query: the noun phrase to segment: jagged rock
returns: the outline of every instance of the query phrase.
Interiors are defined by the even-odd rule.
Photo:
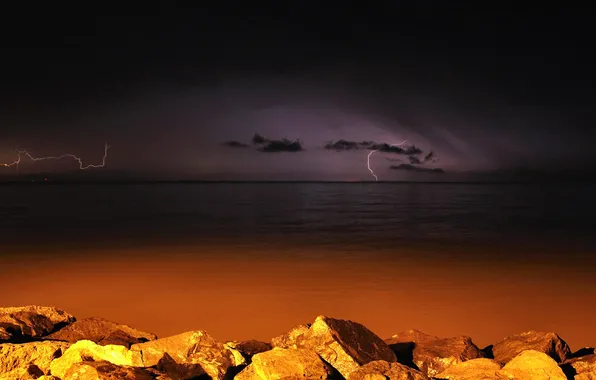
[[[80,340],[90,340],[101,345],[117,344],[129,347],[133,344],[140,343],[157,339],[157,337],[153,334],[140,331],[123,324],[120,324],[100,318],[87,318],[75,322],[45,337],[47,339],[59,340],[74,343]]]
[[[311,326],[311,324],[303,324],[295,327],[286,333],[272,339],[271,344],[272,347],[287,348],[297,348],[296,341],[297,338],[307,332]]]
[[[505,364],[522,352],[526,350],[532,350],[542,352],[548,355],[558,363],[561,363],[571,357],[571,352],[566,342],[561,339],[556,333],[548,333],[532,331],[528,331],[517,335],[510,336],[493,345],[492,352],[495,360],[501,364]]]
[[[501,369],[500,373],[508,376],[513,379],[518,380],[567,380],[566,376],[555,360],[548,355],[542,352],[534,350],[526,350],[521,353],[511,360]]]
[[[36,379],[38,380],[62,380],[57,377],[50,375],[44,375],[38,378]]]
[[[463,336],[448,338],[441,338],[423,333],[417,330],[411,330],[395,335],[386,341],[397,356],[398,362],[418,369],[428,376],[432,377],[439,373],[444,371],[449,367],[455,364],[464,362],[473,359],[483,358],[485,355],[472,341],[469,337]]]
[[[233,367],[246,364],[246,362],[241,353],[231,347],[227,347],[213,338],[203,331],[191,331],[185,333],[144,343],[131,345],[131,351],[142,352],[145,366],[150,366],[157,365],[166,353],[177,364],[191,368],[196,368],[197,364],[210,376],[216,379],[223,379],[227,372]]]
[[[82,340],[73,344],[66,350],[62,356],[52,361],[50,367],[52,375],[63,378],[70,367],[75,364],[87,361],[105,361],[120,366],[143,367],[145,366],[142,355],[139,351],[133,351],[121,345],[113,345],[101,346],[94,342],[87,340]]]
[[[493,360],[484,358],[470,360],[452,365],[442,372],[436,375],[436,378],[441,379],[463,380],[490,379],[498,379],[504,377],[499,375],[499,370],[501,369],[501,365]]]
[[[564,363],[561,367],[565,373],[569,378],[577,380],[596,380],[596,354],[591,354],[569,360]]]
[[[62,355],[63,351],[67,349],[70,344],[62,342],[30,342],[32,343],[14,344],[0,344],[0,379],[35,379],[49,372],[51,361],[56,358]]]
[[[397,361],[395,355],[384,341],[364,326],[356,322],[331,318],[323,316],[318,316],[308,331],[297,337],[296,343],[299,348],[305,348],[314,351],[346,378],[359,367],[372,361],[383,360],[390,362]]]
[[[154,380],[155,378],[154,374],[145,369],[132,367],[121,367],[105,361],[98,361],[94,362],[88,361],[86,362],[76,363],[67,370],[62,380],[139,380]]]
[[[19,343],[28,342],[44,336],[75,321],[75,317],[60,309],[54,307],[34,306],[24,306],[22,307],[6,307],[0,308],[0,343],[4,342]]]
[[[307,349],[283,348],[274,348],[274,349],[254,355],[252,359],[252,363],[235,377],[235,379],[246,380],[295,379],[327,379],[331,373],[331,369],[327,366],[315,352]]]
[[[201,376],[205,376],[209,377],[201,365],[186,362],[184,363],[178,363],[169,355],[166,352],[161,359],[160,359],[155,368],[161,373],[165,374],[172,379],[182,380],[195,379]]]
[[[383,361],[374,361],[368,363],[351,373],[348,380],[377,380],[375,379],[383,380],[387,379],[392,380],[427,380],[428,378],[421,372],[402,364],[396,362],[390,363]]]
[[[274,347],[269,343],[263,342],[255,340],[250,340],[246,341],[236,342],[238,341],[226,342],[225,346],[236,350],[241,353],[245,360],[249,363],[253,355],[271,350]]]

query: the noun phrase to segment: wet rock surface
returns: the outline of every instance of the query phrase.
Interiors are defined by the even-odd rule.
[[[126,325],[117,323],[101,318],[87,318],[75,322],[43,338],[48,339],[64,341],[74,343],[80,340],[89,340],[102,345],[115,344],[130,347],[132,344],[141,343],[157,339],[156,335],[140,331]]]
[[[567,344],[555,333],[543,333],[532,331],[510,336],[481,351],[467,336],[440,338],[412,329],[384,341],[362,324],[353,321],[320,316],[311,324],[300,325],[273,339],[270,343],[255,340],[220,342],[201,329],[159,339],[153,334],[100,318],[89,318],[78,321],[65,311],[51,307],[28,306],[0,309],[0,339],[7,342],[0,342],[0,380],[102,380],[123,379],[134,380],[259,379],[288,379],[407,380],[450,379],[455,380],[552,379],[596,380],[596,355],[592,348],[583,348],[572,354]]]
[[[297,338],[297,347],[314,351],[324,360],[332,366],[346,378],[361,366],[372,361],[381,360],[392,362],[398,361],[395,355],[384,341],[363,325],[352,321],[319,316],[315,320],[309,330]]]
[[[472,342],[471,338],[464,336],[448,338],[441,338],[423,333],[416,330],[411,330],[395,335],[386,341],[397,356],[398,362],[418,369],[429,377],[435,376],[451,366],[473,359],[483,358],[486,355]]]
[[[45,336],[75,321],[75,317],[63,310],[54,307],[34,306],[24,306],[20,307],[6,307],[0,308],[0,343],[20,343],[33,341]]]
[[[570,349],[566,342],[559,337],[556,333],[548,332],[529,331],[510,336],[497,343],[492,346],[492,354],[496,362],[503,364],[508,362],[525,350],[532,350],[542,352],[548,355],[559,364],[572,357]]]

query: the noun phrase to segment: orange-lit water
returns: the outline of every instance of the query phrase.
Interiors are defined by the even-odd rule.
[[[512,261],[475,259],[466,260],[461,257],[473,257],[474,252],[444,252],[440,255],[402,249],[378,249],[367,252],[355,247],[347,248],[303,247],[281,251],[271,248],[254,248],[220,244],[211,246],[163,247],[159,249],[135,249],[109,248],[50,255],[41,250],[0,257],[0,305],[53,305],[63,308],[78,317],[100,316],[164,336],[201,328],[222,340],[253,338],[267,340],[297,324],[312,321],[316,315],[323,314],[362,322],[383,338],[411,327],[438,336],[469,335],[480,346],[485,346],[511,334],[531,329],[557,332],[575,349],[596,344],[596,281],[588,264],[581,266],[581,261],[567,265],[554,255],[541,259],[528,256],[524,260]],[[500,248],[491,248],[491,256],[498,257]]]

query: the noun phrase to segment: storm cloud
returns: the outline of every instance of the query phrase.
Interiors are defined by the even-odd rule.
[[[409,164],[402,164],[398,165],[393,165],[389,167],[394,170],[399,170],[417,172],[439,173],[444,173],[444,170],[440,168],[433,168],[419,167]]]

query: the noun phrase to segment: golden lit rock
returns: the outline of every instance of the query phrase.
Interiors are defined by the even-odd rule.
[[[432,377],[454,365],[468,360],[482,358],[486,355],[472,342],[471,338],[464,336],[445,338],[441,338],[423,333],[417,330],[410,330],[396,335],[385,341],[389,345],[396,355],[399,362],[419,369],[428,376]]]
[[[54,307],[36,306],[24,306],[20,307],[0,307],[0,343],[4,342],[17,343],[30,341],[36,338],[42,337],[62,327],[75,321],[75,317],[60,309]]]
[[[493,360],[484,358],[480,358],[478,359],[474,359],[452,365],[442,372],[436,375],[436,378],[442,379],[459,380],[493,379],[503,378],[503,376],[498,373],[501,368],[501,365]]]
[[[297,338],[297,344],[299,348],[305,348],[314,351],[346,378],[361,366],[375,360],[384,360],[390,362],[397,361],[396,356],[385,342],[363,325],[356,322],[331,318],[319,315],[307,332]]]
[[[144,343],[131,345],[131,351],[142,352],[142,356],[146,367],[156,365],[167,354],[176,363],[183,365],[200,365],[208,375],[216,379],[223,379],[230,368],[246,364],[246,362],[240,352],[217,341],[213,338],[203,331],[191,331],[185,333]]]
[[[563,370],[572,378],[576,380],[596,380],[596,354],[591,354],[569,360],[562,365]]]
[[[331,370],[321,359],[315,352],[305,349],[285,348],[276,348],[253,356],[252,363],[234,378],[244,380],[296,379],[327,379]]]
[[[526,350],[532,350],[542,352],[554,359],[557,363],[561,363],[571,357],[571,352],[566,342],[559,337],[556,333],[549,333],[533,331],[529,331],[523,333],[510,336],[493,345],[492,352],[495,360],[501,364],[505,364],[522,352]]]
[[[508,378],[519,380],[567,380],[566,376],[555,360],[545,353],[533,350],[526,350],[521,353],[511,360],[499,372],[510,377]]]
[[[45,337],[44,339],[49,339],[65,341],[74,343],[80,340],[90,340],[101,345],[117,344],[129,347],[133,344],[140,343],[157,339],[156,335],[140,331],[126,325],[117,323],[96,317],[79,320]]]
[[[309,330],[311,324],[303,324],[295,327],[286,333],[283,334],[272,339],[271,342],[272,347],[285,348],[297,348],[296,339],[301,336]]]
[[[225,346],[236,350],[241,353],[244,359],[248,362],[250,362],[252,357],[257,354],[271,350],[274,347],[269,343],[263,342],[255,340],[249,340],[240,342],[234,341],[225,343]]]
[[[50,367],[52,375],[63,378],[70,367],[75,364],[87,361],[105,361],[120,366],[145,367],[141,353],[138,351],[134,351],[120,345],[111,345],[101,346],[94,342],[87,340],[81,340],[69,347],[62,356],[52,361]]]
[[[0,344],[0,379],[35,379],[49,372],[51,361],[58,357],[68,348],[69,344],[62,342],[49,342],[35,342],[19,344]]]
[[[391,380],[427,380],[428,378],[421,372],[399,363],[395,362],[390,363],[385,361],[374,361],[364,365],[350,374],[348,380],[377,380],[375,379],[384,380],[388,379]]]

